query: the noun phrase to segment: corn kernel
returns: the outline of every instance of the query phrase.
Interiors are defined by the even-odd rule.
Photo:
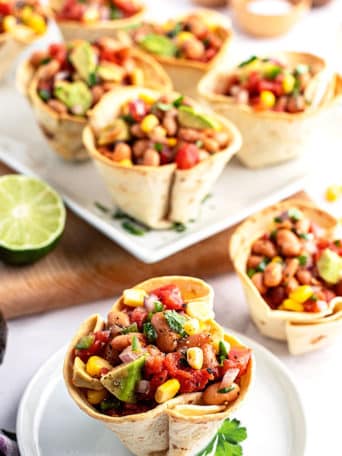
[[[176,379],[170,379],[158,387],[155,393],[155,399],[157,403],[163,403],[175,397],[178,392],[180,388],[180,384],[178,380]]]
[[[149,94],[145,93],[141,93],[139,96],[140,99],[146,103],[151,105],[152,104],[156,102],[156,98],[153,96]]]
[[[177,138],[167,138],[167,144],[171,147],[172,147],[176,146],[177,142]]]
[[[303,304],[298,302],[291,299],[285,299],[279,308],[281,310],[285,310],[298,312],[302,312],[304,311],[304,307]]]
[[[313,294],[313,290],[311,286],[307,285],[303,285],[298,287],[291,292],[289,296],[290,299],[298,302],[299,303],[303,303],[309,299]]]
[[[187,361],[190,366],[194,369],[198,370],[202,368],[203,364],[203,352],[201,348],[197,347],[192,347],[187,350]]]
[[[339,197],[341,197],[342,192],[342,188],[340,186],[336,185],[330,185],[326,190],[325,197],[327,201],[332,202],[336,201]]]
[[[136,68],[132,71],[131,76],[131,81],[133,85],[137,85],[140,86],[144,85],[144,73],[142,69],[140,68]]]
[[[31,7],[27,5],[21,10],[20,17],[23,22],[23,23],[27,23],[32,15],[33,12]]]
[[[130,289],[128,289],[124,290],[123,295],[123,300],[125,305],[131,307],[136,307],[143,306],[144,304],[144,299],[147,295],[146,291],[142,289],[134,288]]]
[[[150,132],[159,124],[159,120],[158,119],[155,115],[151,114],[148,114],[142,121],[140,125],[142,131],[146,132],[144,133],[148,133]]]
[[[287,73],[284,78],[282,82],[282,87],[285,93],[286,94],[287,94],[291,93],[294,89],[296,81],[295,77],[292,74],[288,73]]]
[[[124,159],[118,162],[121,166],[129,167],[132,167],[133,165],[132,161],[129,159]]]
[[[260,101],[262,106],[266,108],[272,108],[275,104],[275,100],[276,102],[275,96],[271,91],[265,90],[261,92],[260,97]]]
[[[99,404],[103,400],[106,398],[107,394],[106,390],[104,389],[102,390],[97,391],[95,390],[87,390],[87,399],[90,404],[95,405]]]
[[[194,318],[187,320],[184,324],[183,328],[185,332],[189,335],[191,335],[199,333],[201,331],[200,326],[200,324],[198,320]]]
[[[3,24],[2,25],[5,32],[9,32],[14,29],[15,25],[16,27],[17,22],[15,17],[11,15],[7,15],[3,20]]]
[[[165,31],[171,31],[175,26],[175,21],[173,20],[169,20],[162,25],[162,26]]]
[[[212,309],[210,308],[208,304],[202,301],[195,301],[191,302],[186,303],[186,313],[191,317],[196,318],[201,321],[209,320],[214,318],[214,313]]]
[[[100,17],[99,14],[98,10],[95,8],[88,8],[90,9],[86,10],[83,16],[83,21],[86,23],[93,23],[98,21]]]
[[[209,333],[211,337],[212,343],[216,351],[218,352],[219,345],[220,341],[224,339],[224,333],[223,329],[215,320],[211,319],[210,319],[206,321],[201,321],[200,324],[201,331],[204,332]]]
[[[177,42],[178,45],[182,45],[185,41],[195,38],[195,36],[190,32],[184,31],[179,33],[176,38]]]
[[[86,371],[90,376],[95,377],[100,377],[102,369],[106,369],[111,370],[112,368],[111,364],[106,360],[105,359],[98,356],[91,356],[88,360],[86,364]]]
[[[282,264],[283,262],[282,258],[279,256],[274,257],[271,261],[271,263],[278,263]]]
[[[47,25],[44,18],[40,15],[35,13],[33,13],[27,21],[27,26],[28,26],[36,33],[40,35],[45,33],[46,29],[47,29]]]

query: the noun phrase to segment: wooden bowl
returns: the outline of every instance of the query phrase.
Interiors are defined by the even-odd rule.
[[[301,18],[311,7],[311,0],[287,0],[291,7],[287,13],[279,14],[260,14],[251,10],[249,3],[256,2],[260,0],[230,0],[230,4],[236,20],[242,29],[248,33],[257,37],[273,37],[287,33]]]

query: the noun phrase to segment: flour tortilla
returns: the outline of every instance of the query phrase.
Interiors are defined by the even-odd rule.
[[[35,73],[28,60],[18,69],[17,76],[17,86],[22,93],[26,96],[31,104],[39,125],[47,140],[51,147],[59,156],[68,161],[81,161],[88,160],[89,156],[82,142],[82,132],[86,124],[86,118],[69,114],[59,114],[48,106],[37,94],[37,85],[39,77],[39,70]],[[142,69],[144,73],[145,85],[157,90],[172,90],[172,84],[169,78],[160,65],[151,58],[140,51],[135,49],[130,49],[130,53],[132,57],[136,62],[138,67]]]
[[[233,264],[242,284],[252,319],[262,334],[275,339],[287,341],[289,349],[292,354],[299,354],[316,349],[334,339],[342,325],[342,297],[338,297],[330,301],[327,310],[318,313],[298,312],[271,309],[256,288],[246,273],[246,264],[254,241],[271,228],[274,217],[280,213],[294,207],[299,209],[311,220],[324,229],[327,237],[332,237],[337,223],[336,219],[326,212],[318,208],[314,204],[299,200],[291,200],[274,205],[250,217],[238,227],[231,238],[229,250]]]
[[[237,104],[232,97],[215,93],[232,69],[214,69],[201,80],[198,86],[198,91],[202,99],[211,106],[213,110],[235,123],[242,133],[243,145],[237,156],[244,165],[250,168],[259,168],[280,163],[295,158],[314,145],[327,120],[327,115],[335,102],[334,93],[336,81],[323,59],[310,54],[289,52],[276,54],[284,61],[288,61],[293,67],[299,63],[314,64],[320,68],[305,92],[308,99],[313,99],[317,90],[322,89],[322,84],[326,86],[321,98],[320,103],[316,108],[308,109],[302,113],[282,113],[271,111],[256,111],[248,105]]]
[[[56,22],[65,41],[70,41],[78,39],[83,39],[92,41],[105,36],[116,38],[118,31],[127,28],[134,26],[141,21],[146,11],[144,7],[136,14],[127,18],[104,21],[99,21],[93,24],[86,24],[79,21],[65,20],[59,20],[56,18]],[[49,6],[54,15],[61,10],[64,0],[49,0]]]
[[[206,9],[198,9],[185,14],[178,18],[180,20],[191,14],[195,13],[201,16],[208,22],[218,26],[218,32],[223,39],[222,47],[213,59],[207,63],[189,60],[189,59],[155,55],[151,54],[163,67],[170,77],[176,90],[194,98],[199,97],[196,88],[199,81],[211,68],[215,67],[226,60],[233,35],[231,25],[229,18],[215,11]],[[129,38],[121,33],[120,36],[124,41]]]
[[[185,223],[192,219],[197,218],[201,202],[208,193],[228,162],[241,146],[241,137],[235,126],[225,119],[212,114],[222,125],[224,129],[230,133],[231,141],[227,148],[207,158],[194,167],[188,170],[179,170],[174,163],[157,167],[135,165],[131,167],[124,167],[112,161],[97,151],[94,133],[109,124],[118,113],[123,103],[143,93],[158,98],[160,94],[147,89],[131,88],[121,88],[108,93],[92,111],[89,117],[89,125],[85,128],[83,136],[84,143],[104,180],[114,202],[119,207],[125,212],[150,227],[157,229],[164,229],[169,227],[175,222]]]
[[[97,412],[86,400],[82,392],[72,384],[73,362],[73,348],[82,336],[103,328],[104,322],[99,314],[95,314],[87,319],[78,330],[69,347],[65,359],[63,372],[67,388],[69,393],[79,407],[91,417],[103,423],[116,434],[127,448],[138,456],[167,455],[173,456],[180,455],[185,456],[194,454],[194,449],[198,450],[207,445],[222,423],[241,404],[250,388],[254,367],[254,358],[251,359],[247,372],[242,379],[240,394],[236,401],[223,407],[216,407],[200,406],[202,392],[180,395],[162,404],[147,412],[123,417],[110,417]],[[179,286],[186,302],[189,298],[193,301],[199,300],[207,302],[211,308],[213,304],[213,292],[210,286],[201,280],[182,276],[171,276],[151,279],[135,286],[138,288],[142,288],[148,291],[166,284],[173,283]],[[233,346],[243,346],[236,338],[226,335],[226,340]],[[114,304],[113,309],[120,309],[122,305],[122,296]]]

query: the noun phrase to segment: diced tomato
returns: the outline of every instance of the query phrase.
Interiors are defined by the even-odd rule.
[[[213,59],[216,54],[217,54],[217,50],[213,48],[210,48],[205,51],[204,60],[206,62],[207,62]]]
[[[247,348],[232,348],[228,355],[228,359],[224,360],[222,370],[224,374],[228,369],[233,368],[238,368],[240,371],[238,377],[240,377],[246,373],[249,361],[251,357],[251,350]]]
[[[305,312],[311,312],[315,313],[316,312],[320,312],[326,310],[327,306],[327,302],[326,301],[318,300],[309,300],[304,303],[304,308]]]
[[[318,249],[323,250],[327,248],[330,244],[329,240],[325,239],[318,239],[317,241],[317,245]]]
[[[263,79],[258,82],[257,87],[259,94],[263,91],[270,91],[276,95],[277,96],[281,96],[283,92],[283,90],[280,82],[276,81],[271,81],[264,79]]]
[[[157,356],[152,356],[147,358],[145,362],[144,369],[145,374],[148,378],[154,375],[159,373],[163,370],[164,366],[164,355],[155,355]]]
[[[199,151],[196,145],[187,143],[184,143],[178,150],[175,159],[178,168],[181,169],[185,170],[186,169],[190,169],[199,163]]]
[[[166,370],[162,370],[162,371],[155,375],[154,375],[150,381],[150,385],[149,396],[152,397],[153,397],[155,392],[157,388],[167,380],[168,376],[168,371]]]
[[[184,302],[183,301],[180,290],[177,286],[173,284],[169,284],[161,287],[150,292],[158,297],[158,298],[167,309],[176,310],[182,310]]]
[[[193,370],[191,378],[183,379],[179,379],[181,385],[180,392],[183,393],[190,393],[198,391],[203,391],[208,382],[212,379],[211,374],[205,369],[201,369],[199,370]]]
[[[93,355],[99,355],[101,351],[102,347],[102,343],[98,340],[95,339],[94,343],[87,349],[86,350],[82,349],[75,349],[75,358],[76,356],[80,357],[83,362],[87,362],[88,358]]]
[[[172,162],[174,154],[171,148],[167,146],[163,145],[160,154],[160,159],[161,165],[167,164]]]
[[[117,8],[118,8],[126,14],[124,15],[130,16],[136,13],[140,10],[140,8],[134,1],[122,0],[113,0],[113,2]]]
[[[169,353],[166,357],[164,362],[165,368],[169,371],[170,377],[175,378],[179,381],[181,386],[180,391],[182,393],[188,393],[198,391],[202,391],[205,387],[207,383],[215,378],[213,374],[210,370],[204,369],[196,370],[189,367],[181,368],[180,363],[182,358],[182,354],[178,352],[173,353]]]
[[[143,413],[147,412],[150,408],[151,407],[147,405],[142,403],[129,403],[125,402],[124,404],[123,402],[123,408],[121,411],[120,415],[124,416],[134,414]],[[118,411],[115,411],[114,416],[118,414]]]
[[[250,95],[259,93],[258,85],[261,78],[261,74],[255,71],[253,71],[248,75],[248,79],[244,85],[243,83],[244,88],[245,88],[249,91]]]
[[[106,330],[102,331],[96,331],[98,332],[94,333],[95,339],[95,341],[97,340],[104,344],[108,343],[110,335],[110,331]]]
[[[87,6],[81,2],[77,0],[66,0],[63,7],[59,13],[57,18],[69,20],[81,21],[86,10]]]
[[[324,301],[329,302],[334,298],[336,297],[336,295],[332,290],[325,288],[322,291],[322,292],[324,296]]]
[[[131,312],[130,317],[131,324],[132,323],[136,323],[139,329],[141,329],[143,324],[147,317],[148,313],[146,309],[141,307],[137,307]]]
[[[12,4],[10,2],[6,3],[2,3],[1,1],[0,6],[0,15],[7,16],[5,15],[10,15],[12,11]]]
[[[62,65],[66,64],[67,56],[67,52],[66,47],[64,44],[60,43],[54,43],[49,46],[49,54],[52,58],[56,60]]]
[[[143,100],[137,99],[138,100],[131,101],[128,106],[129,112],[135,121],[140,122],[146,115],[148,111],[148,109],[146,105]]]

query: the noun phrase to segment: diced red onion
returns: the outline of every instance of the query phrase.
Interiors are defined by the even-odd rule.
[[[139,357],[141,356],[141,352],[133,352],[131,346],[128,346],[121,352],[119,356],[120,360],[124,363],[128,363],[133,361]]]
[[[140,380],[138,384],[136,390],[139,393],[144,394],[148,394],[150,390],[150,382],[146,380]]]
[[[148,312],[152,312],[155,311],[155,302],[159,300],[157,296],[153,294],[151,294],[144,298],[144,305],[146,309]]]
[[[222,379],[220,387],[223,388],[229,388],[232,384],[238,375],[239,373],[239,369],[237,368],[231,368],[227,370]]]
[[[56,81],[59,80],[64,80],[68,78],[70,74],[70,72],[66,71],[61,71],[55,74],[54,78]]]
[[[107,6],[104,6],[100,7],[100,16],[101,20],[109,20],[110,18],[110,10]]]

